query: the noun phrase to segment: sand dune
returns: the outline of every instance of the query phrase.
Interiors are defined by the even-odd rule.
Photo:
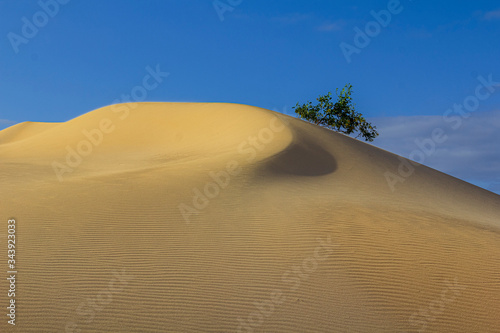
[[[61,124],[25,123],[0,131],[0,219],[5,222],[0,244],[6,250],[7,219],[16,218],[17,262],[18,268],[16,326],[9,325],[4,313],[0,332],[457,332],[500,332],[500,196],[349,137],[268,110],[236,104],[140,103],[107,106]],[[1,279],[0,302],[7,305],[7,279]],[[401,178],[392,191],[387,180],[388,172]]]

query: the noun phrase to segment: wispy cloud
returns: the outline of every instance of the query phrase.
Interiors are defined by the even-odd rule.
[[[288,24],[286,25],[296,24],[313,18],[312,14],[295,13],[292,13],[284,15],[274,17],[270,20],[283,24]]]
[[[341,20],[334,22],[326,22],[323,24],[317,27],[318,32],[319,31],[326,32],[338,31],[342,30],[343,25],[343,21],[339,21]]]
[[[433,37],[433,33],[430,31],[424,28],[420,28],[416,29],[412,29],[408,32],[408,36],[412,38],[419,39],[426,39],[431,38]]]
[[[441,116],[425,116],[389,117],[372,119],[380,135],[374,142],[376,146],[408,158],[412,152],[419,148],[416,142],[431,138],[434,129],[441,128],[448,137],[443,143],[437,143],[434,152],[426,157],[423,164],[500,194],[500,142],[500,110],[498,111],[473,113],[470,117],[464,120],[462,126],[456,130],[452,129],[449,123],[445,122]]]
[[[342,30],[345,25],[345,21],[341,19],[332,21],[331,20],[325,21],[322,24],[318,25],[318,21],[324,21],[313,14],[309,13],[290,13],[288,14],[271,17],[270,20],[277,23],[285,25],[293,25],[305,22],[311,23],[317,31],[325,32],[329,32],[338,31]]]
[[[500,10],[496,10],[494,11],[490,11],[485,13],[483,17],[484,19],[489,20],[500,19]]]
[[[0,119],[0,130],[4,129],[13,125],[17,123],[18,122],[10,120],[4,119]]]
[[[491,184],[489,188],[490,190],[490,191],[494,192],[498,194],[500,194],[500,182],[496,182],[498,183]]]
[[[18,122],[10,120],[4,119],[0,119],[0,125],[9,125],[9,126],[17,123]]]

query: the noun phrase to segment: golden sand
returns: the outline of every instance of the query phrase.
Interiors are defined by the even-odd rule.
[[[7,266],[7,220],[16,219],[16,327],[7,323],[8,280],[1,278],[2,332],[500,332],[500,196],[349,137],[268,110],[236,104],[158,103],[139,103],[108,106],[63,123],[22,123],[0,131],[0,236],[0,246]],[[387,179],[388,172],[404,179],[390,188]]]

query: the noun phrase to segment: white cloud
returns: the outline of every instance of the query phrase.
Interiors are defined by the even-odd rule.
[[[342,30],[343,22],[339,21],[335,21],[337,22],[327,22],[317,27],[317,30],[320,31],[325,32],[338,31]]]
[[[409,37],[417,39],[425,39],[432,38],[434,33],[424,28],[416,28],[414,29],[410,29],[407,33]]]
[[[450,123],[446,122],[442,116],[418,116],[376,118],[369,120],[375,124],[380,135],[374,142],[376,146],[408,158],[416,151],[421,151],[429,149],[425,155],[422,163],[433,168],[500,194],[500,110],[489,112],[476,112],[471,114],[469,118],[462,119],[462,124],[457,129],[453,129]],[[436,143],[433,150],[430,141],[433,131],[437,128],[442,129],[447,139],[440,143]],[[427,148],[420,148],[417,142],[427,142]]]
[[[483,17],[484,19],[489,20],[500,19],[500,10],[496,10],[494,11],[490,11],[485,13]]]
[[[313,15],[309,14],[295,13],[290,13],[292,14],[287,14],[282,16],[274,17],[273,16],[272,20],[282,24],[289,25],[296,24],[313,18]]]
[[[13,121],[5,119],[0,119],[0,130],[2,130],[11,126],[17,123],[16,121]]]
[[[496,182],[498,183],[491,184],[489,187],[489,190],[498,194],[500,194],[500,182]]]

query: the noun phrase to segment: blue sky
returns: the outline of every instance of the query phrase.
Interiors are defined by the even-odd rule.
[[[447,130],[449,140],[438,145],[423,163],[500,194],[500,125],[498,121],[500,104],[500,42],[500,3],[493,1],[434,2],[414,0],[367,1],[219,0],[215,9],[214,0],[123,0],[119,1],[85,0],[0,0],[0,129],[22,121],[64,121],[118,100],[142,82],[148,67],[170,73],[156,88],[147,92],[146,101],[234,102],[253,105],[292,114],[292,107],[298,102],[313,101],[319,95],[351,83],[354,87],[354,99],[358,110],[377,126],[381,135],[373,144],[406,157],[418,148],[414,141],[432,137],[432,131],[438,127]],[[473,96],[480,82],[479,77],[489,80],[492,93],[478,103],[457,129],[442,119],[447,110]],[[349,45],[358,50],[346,57],[340,45]],[[368,36],[355,38],[360,30],[366,34],[368,28]],[[373,14],[382,16],[379,24]]]

